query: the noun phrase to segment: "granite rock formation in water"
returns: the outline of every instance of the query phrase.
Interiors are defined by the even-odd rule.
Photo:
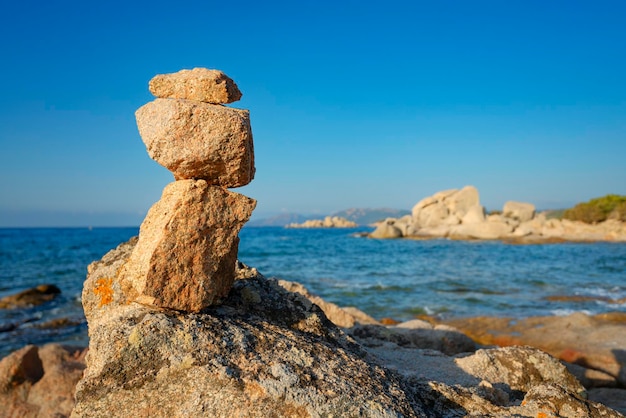
[[[545,213],[536,214],[534,204],[511,201],[506,202],[500,213],[488,214],[480,203],[478,190],[471,185],[463,188],[442,191],[421,200],[413,207],[412,214],[399,218],[389,218],[378,224],[376,229],[368,236],[383,239],[404,237],[417,239],[438,238],[492,240],[507,240],[525,243],[560,241],[617,241],[626,242],[626,223],[615,220],[609,220],[596,224],[588,224],[576,221],[553,219],[547,219]]]

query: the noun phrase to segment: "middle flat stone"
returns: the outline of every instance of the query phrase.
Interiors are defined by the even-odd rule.
[[[136,110],[136,118],[139,132],[151,158],[172,172],[177,180],[184,179],[202,179],[213,185],[219,185],[225,187],[239,187],[248,184],[255,176],[253,139],[248,111],[217,105],[182,99],[157,99]]]

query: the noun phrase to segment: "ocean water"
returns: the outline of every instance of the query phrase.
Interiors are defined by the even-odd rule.
[[[497,242],[468,242],[443,240],[372,240],[354,235],[367,229],[289,229],[274,227],[244,227],[240,234],[239,259],[265,275],[302,283],[313,293],[342,306],[354,306],[377,318],[388,317],[405,321],[423,313],[446,317],[483,315],[521,317],[540,315],[561,315],[577,311],[592,313],[626,310],[626,243],[514,245]],[[0,357],[26,344],[42,344],[51,341],[87,345],[87,328],[80,303],[80,296],[89,263],[138,233],[138,228],[57,228],[45,229],[0,229],[0,298],[43,283],[56,284],[63,292],[57,299],[38,307],[13,310],[0,310]],[[42,324],[56,318],[68,318],[72,325],[56,328],[42,328]]]

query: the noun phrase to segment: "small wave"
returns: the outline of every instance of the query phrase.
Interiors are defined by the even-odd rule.
[[[551,314],[555,316],[567,316],[571,315],[575,313],[582,313],[587,315],[590,316],[595,314],[595,312],[588,310],[584,310],[564,309],[555,309],[550,311]]]

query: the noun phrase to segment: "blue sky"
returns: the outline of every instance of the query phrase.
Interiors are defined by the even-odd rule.
[[[235,80],[245,96],[231,106],[250,109],[258,172],[252,184],[234,190],[258,199],[256,218],[284,212],[324,214],[351,207],[387,207],[410,209],[417,201],[440,190],[472,184],[479,189],[483,206],[498,210],[506,200],[528,201],[540,208],[560,208],[609,193],[626,194],[626,3],[619,1],[418,1],[214,2],[24,1],[0,4],[0,226],[33,225],[137,225],[173,176],[148,157],[135,125],[134,110],[153,99],[146,86],[153,75],[197,67],[219,68]]]

